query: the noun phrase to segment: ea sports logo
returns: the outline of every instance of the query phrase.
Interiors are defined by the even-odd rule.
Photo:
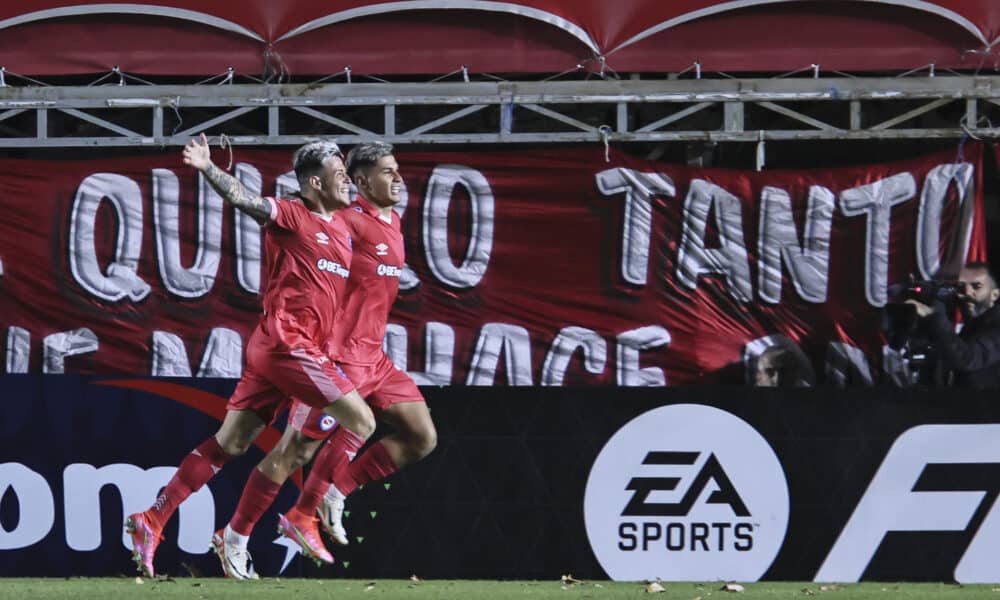
[[[592,466],[585,493],[584,514],[587,533],[596,557],[609,576],[616,580],[647,580],[702,581],[721,580],[756,581],[767,571],[783,543],[789,516],[789,496],[783,469],[769,444],[751,425],[729,413],[709,406],[684,404],[656,408],[630,421],[611,437]]]

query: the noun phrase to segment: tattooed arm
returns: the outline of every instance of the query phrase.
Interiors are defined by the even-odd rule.
[[[211,161],[210,150],[206,137],[203,133],[200,138],[192,139],[182,151],[184,163],[197,169],[201,172],[212,187],[227,201],[240,210],[253,218],[259,223],[263,224],[269,221],[272,208],[270,202],[252,194],[235,178],[221,170]]]

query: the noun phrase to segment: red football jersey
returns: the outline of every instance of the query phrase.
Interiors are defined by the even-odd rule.
[[[334,317],[345,292],[352,258],[351,238],[340,210],[328,220],[310,211],[299,201],[269,199],[273,205],[271,222],[264,228],[264,253],[266,264],[262,296],[263,316],[260,325],[265,334],[276,336],[290,348],[308,345],[323,347],[334,332]]]
[[[382,344],[390,311],[398,293],[400,277],[405,260],[405,252],[399,216],[393,211],[389,219],[384,219],[378,209],[362,197],[358,197],[349,208],[338,213],[344,217],[353,242],[353,253],[350,277],[347,284],[346,296],[336,317],[339,327],[335,332],[333,356],[340,362],[352,364],[371,364],[382,356]]]

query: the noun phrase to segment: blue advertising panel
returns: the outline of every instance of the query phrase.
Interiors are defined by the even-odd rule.
[[[759,390],[739,388],[531,388],[424,388],[440,437],[432,455],[382,481],[366,484],[348,499],[345,521],[351,543],[346,548],[327,543],[338,562],[318,569],[275,533],[277,514],[293,505],[300,483],[289,481],[255,530],[250,546],[257,572],[264,576],[475,578],[549,579],[565,572],[584,578],[691,580],[887,580],[999,582],[1000,410],[990,392],[964,394],[961,402],[943,392],[870,388],[849,391],[826,389]],[[122,525],[125,515],[148,507],[186,454],[218,428],[233,381],[204,379],[116,379],[91,377],[9,375],[0,381],[0,577],[134,574]],[[280,432],[269,427],[247,454],[232,461],[204,488],[186,501],[168,525],[155,561],[159,574],[222,574],[209,546],[210,535],[229,520],[248,474]]]

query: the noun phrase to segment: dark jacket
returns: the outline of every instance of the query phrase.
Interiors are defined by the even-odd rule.
[[[980,389],[985,388],[1000,387],[1000,305],[995,305],[981,315],[965,323],[960,333],[956,334],[953,326],[942,310],[937,310],[927,318],[928,336],[936,348],[945,369],[951,371],[953,375],[952,385]]]

